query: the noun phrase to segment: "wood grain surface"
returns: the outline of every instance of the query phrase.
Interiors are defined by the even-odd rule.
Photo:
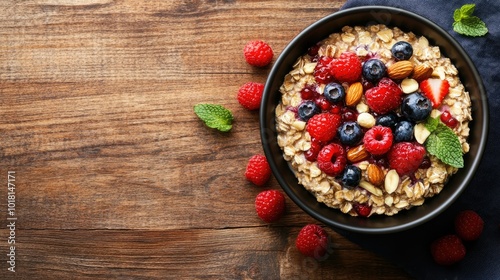
[[[294,244],[298,231],[307,223],[318,223],[287,199],[287,214],[277,223],[269,225],[259,220],[254,211],[254,198],[261,190],[245,180],[243,175],[248,157],[262,152],[258,129],[258,113],[244,110],[235,99],[238,88],[247,81],[264,82],[270,68],[257,69],[247,65],[242,56],[243,45],[251,39],[267,40],[277,56],[290,40],[308,25],[340,8],[344,1],[299,1],[185,0],[181,1],[97,0],[0,0],[0,219],[0,279],[368,279],[409,279],[401,269],[352,243],[330,229],[333,253],[326,261],[318,262],[300,255]],[[219,103],[230,109],[236,118],[231,133],[223,133],[207,128],[192,112],[196,103]],[[15,273],[8,271],[9,237],[8,193],[9,171],[14,175],[15,195]],[[264,189],[280,189],[273,178]]]

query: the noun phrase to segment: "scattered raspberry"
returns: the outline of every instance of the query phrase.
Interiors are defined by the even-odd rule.
[[[336,136],[337,130],[341,123],[341,116],[337,114],[325,113],[321,113],[315,115],[309,119],[306,129],[309,133],[311,137],[315,138],[320,141],[327,142],[334,138]]]
[[[367,217],[370,215],[372,208],[372,207],[366,204],[354,204],[353,206],[357,214],[362,217]]]
[[[266,190],[258,194],[255,201],[255,206],[257,214],[262,220],[268,223],[274,222],[278,220],[283,216],[285,209],[285,199],[284,195],[280,192],[276,190]]]
[[[321,56],[318,61],[313,73],[314,76],[317,83],[322,84],[326,84],[332,81],[333,81],[333,77],[330,72],[330,64],[333,60],[333,58],[324,56]]]
[[[246,44],[244,48],[244,55],[245,59],[250,65],[258,67],[264,67],[268,65],[272,60],[273,56],[273,52],[271,48],[267,43],[260,40],[254,40],[256,41],[251,41]]]
[[[366,102],[370,109],[379,114],[385,114],[391,111],[397,109],[401,105],[402,99],[402,91],[399,87],[395,82],[388,78],[382,78],[379,82],[377,86],[366,90],[365,94]]]
[[[321,227],[317,225],[313,224],[308,224],[301,229],[297,237],[296,242],[296,246],[299,251],[304,255],[313,258],[317,260],[323,260],[328,256],[329,238],[327,232]]]
[[[317,162],[318,168],[324,172],[328,175],[332,176],[336,176],[341,175],[346,165],[346,154],[343,147],[341,145],[333,143],[325,146],[322,148],[317,157]]]
[[[460,239],[457,235],[446,235],[434,241],[431,245],[431,253],[434,260],[437,264],[442,265],[450,265],[460,261],[465,257],[466,251],[465,247]]]
[[[360,79],[362,71],[362,64],[360,60],[356,54],[352,52],[343,52],[338,59],[333,60],[330,64],[330,72],[334,79],[341,83],[345,82],[350,83],[356,82]]]
[[[395,169],[399,175],[404,175],[412,173],[418,169],[422,162],[426,154],[425,148],[420,144],[416,142],[401,142],[395,144],[389,152],[388,155],[389,165],[391,169]]]
[[[363,143],[365,148],[370,154],[375,155],[382,155],[386,153],[390,150],[393,143],[393,137],[392,130],[388,127],[378,125],[371,128],[366,132],[363,138]]]
[[[270,179],[271,175],[271,170],[267,160],[265,156],[259,154],[251,157],[248,162],[246,169],[245,174],[246,179],[258,186],[262,186]]]
[[[464,241],[470,241],[477,240],[480,236],[483,230],[484,222],[482,218],[475,211],[471,210],[464,210],[457,214],[454,222],[456,234]]]
[[[237,98],[239,103],[245,108],[249,110],[255,110],[259,109],[262,98],[264,88],[264,84],[253,82],[247,82],[239,88]]]

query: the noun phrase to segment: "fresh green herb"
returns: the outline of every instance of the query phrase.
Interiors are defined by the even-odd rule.
[[[479,17],[471,15],[473,14],[475,8],[475,4],[465,4],[460,8],[455,10],[453,16],[454,21],[453,26],[454,31],[460,34],[468,36],[482,36],[488,33],[488,29],[483,21]]]
[[[220,105],[214,104],[198,104],[194,106],[194,112],[208,127],[218,129],[219,131],[226,132],[230,131],[232,127],[233,116],[231,112],[227,109]]]
[[[457,135],[453,131],[453,130],[441,122],[440,123],[439,118],[433,118],[429,117],[426,122],[425,126],[431,133],[427,139],[425,143],[426,150],[431,154],[437,157],[444,163],[452,166],[458,168],[464,167],[463,155],[462,151],[462,147]]]

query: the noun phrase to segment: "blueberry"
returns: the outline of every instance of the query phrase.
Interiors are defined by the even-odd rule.
[[[385,65],[381,60],[377,59],[370,59],[365,62],[364,63],[362,67],[362,73],[365,79],[372,83],[377,83],[380,79],[386,75],[387,71],[387,69]]]
[[[324,97],[331,103],[338,103],[344,100],[345,96],[345,91],[344,87],[340,84],[332,82],[332,83],[327,84],[324,89]]]
[[[385,115],[382,115],[376,118],[376,125],[379,125],[387,127],[394,128],[398,120],[398,118],[396,114],[392,113],[389,113]]]
[[[344,122],[338,129],[338,133],[340,142],[345,145],[352,146],[356,145],[362,138],[363,136],[362,130],[360,126],[357,122],[351,121],[347,121],[349,122]]]
[[[303,121],[307,121],[313,116],[316,114],[320,113],[320,109],[317,104],[313,101],[308,100],[301,103],[298,107],[298,112],[299,118]]]
[[[406,96],[403,100],[401,107],[401,112],[409,121],[417,122],[425,120],[430,114],[432,110],[432,106],[431,102],[428,98],[424,96],[419,93],[413,93]]]
[[[357,166],[351,165],[349,165],[345,167],[341,180],[343,186],[349,189],[356,187],[359,183],[361,179],[361,170]]]
[[[411,122],[403,120],[403,121],[398,122],[395,127],[393,133],[394,138],[394,142],[409,142],[413,140],[413,125]]]
[[[413,53],[413,49],[411,45],[407,42],[403,41],[399,41],[392,46],[391,51],[392,55],[394,56],[396,60],[406,60],[410,59]]]

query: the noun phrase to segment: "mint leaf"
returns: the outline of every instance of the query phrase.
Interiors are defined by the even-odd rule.
[[[442,123],[439,123],[436,128],[427,139],[425,143],[426,150],[431,154],[435,156],[439,159],[444,163],[457,168],[461,168],[464,167],[462,148],[459,140],[457,135],[453,132],[454,131]]]
[[[431,133],[436,130],[440,121],[439,122],[439,117],[436,118],[428,117],[425,124],[426,129],[430,131]]]
[[[214,104],[198,104],[194,106],[194,112],[208,127],[218,129],[219,131],[226,132],[232,129],[233,114],[227,109],[220,105]]]
[[[454,31],[460,34],[468,36],[482,36],[488,33],[488,29],[485,24],[481,19],[476,16],[472,16],[475,9],[475,4],[464,4],[461,8],[454,11],[453,17],[454,21],[453,26]]]

